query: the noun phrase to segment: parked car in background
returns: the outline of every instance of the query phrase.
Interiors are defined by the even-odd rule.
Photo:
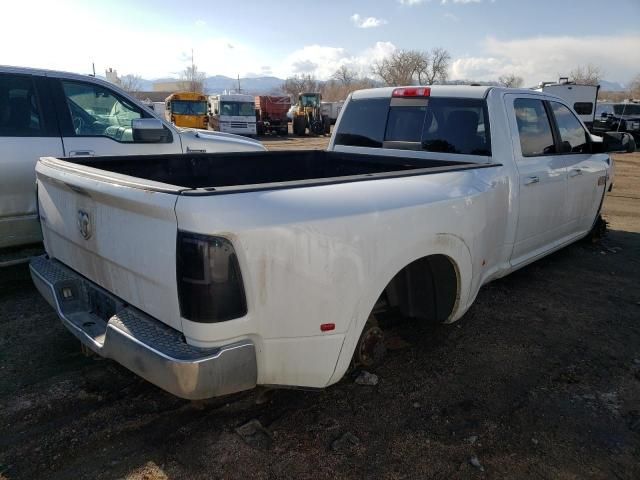
[[[241,137],[219,134],[210,131],[178,128],[163,120],[150,109],[112,84],[97,78],[69,73],[4,66],[0,66],[0,248],[19,246],[39,242],[42,238],[36,210],[35,164],[41,156],[72,157],[110,155],[140,155],[189,152],[238,151],[265,150],[259,142]]]
[[[392,308],[419,322],[454,322],[472,305],[481,286],[586,236],[596,224],[605,193],[613,183],[614,166],[602,138],[591,136],[568,102],[542,92],[494,87],[437,86],[370,89],[351,94],[335,127],[327,151],[283,151],[201,155],[141,156],[129,161],[118,158],[42,158],[37,166],[40,214],[48,256],[35,258],[30,265],[34,282],[68,328],[88,348],[119,363],[171,393],[194,399],[226,394],[262,385],[321,388],[339,381],[352,363],[369,368],[381,361],[385,338],[372,313]]]
[[[597,104],[596,112],[596,116],[593,123],[592,132],[596,134],[602,134],[606,132],[625,132],[631,134],[634,138],[636,146],[640,143],[640,103],[635,102],[613,103],[605,103]]]

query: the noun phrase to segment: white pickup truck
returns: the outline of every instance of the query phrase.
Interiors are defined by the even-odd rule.
[[[435,86],[373,89],[352,93],[341,113],[327,151],[296,151],[148,156],[135,160],[113,157],[59,159],[42,157],[37,166],[39,209],[47,255],[31,261],[34,284],[57,311],[66,327],[93,351],[118,362],[158,386],[180,397],[196,399],[231,393],[259,385],[325,387],[339,381],[353,361],[368,366],[379,360],[384,350],[383,335],[371,317],[374,310],[393,307],[417,321],[454,322],[471,306],[481,286],[587,235],[597,220],[606,189],[612,185],[613,165],[602,139],[590,135],[565,101],[541,92],[490,87]]]
[[[36,213],[35,164],[41,156],[141,155],[198,151],[216,152],[265,150],[261,143],[240,137],[192,129],[180,129],[165,121],[134,98],[112,84],[93,77],[61,72],[4,66],[0,66],[0,249],[25,245],[42,241],[41,232]]]

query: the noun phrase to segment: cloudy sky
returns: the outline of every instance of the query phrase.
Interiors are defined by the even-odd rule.
[[[602,67],[606,80],[624,83],[640,72],[640,0],[616,0],[608,6],[601,0],[289,0],[184,1],[168,0],[57,0],[22,0],[3,3],[3,25],[0,31],[0,64],[38,67],[88,73],[94,61],[97,74],[112,66],[120,75],[131,73],[150,79],[175,76],[186,66],[193,47],[196,64],[209,75],[247,76],[272,75],[283,77],[298,73],[310,73],[326,79],[343,63],[367,75],[371,63],[397,49],[447,48],[453,58],[450,75],[452,79],[494,80],[503,74],[514,73],[523,77],[527,86],[566,74],[577,65],[591,63]]]

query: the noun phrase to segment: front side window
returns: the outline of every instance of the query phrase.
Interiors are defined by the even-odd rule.
[[[552,109],[556,122],[562,144],[562,151],[565,153],[588,153],[590,146],[587,137],[587,133],[580,122],[570,110],[565,106],[556,102],[551,102]]]
[[[121,142],[133,142],[132,120],[151,116],[132,103],[116,95],[108,89],[99,85],[81,82],[67,81],[61,81],[71,117],[74,131],[76,136],[105,136]]]
[[[206,101],[194,100],[172,100],[170,104],[172,113],[178,115],[206,115],[208,106]]]
[[[555,145],[551,128],[550,122],[543,104],[541,100],[526,98],[519,98],[514,100],[514,107],[521,148],[522,155],[526,157],[534,156],[538,156],[555,153]]]
[[[42,116],[31,76],[24,75],[0,74],[0,136],[11,137],[18,137],[43,136]]]

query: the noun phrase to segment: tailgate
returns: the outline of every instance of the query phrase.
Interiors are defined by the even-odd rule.
[[[51,159],[43,159],[36,165],[39,211],[46,250],[49,256],[58,260],[128,303],[174,328],[182,330],[179,309],[176,276],[176,244],[177,226],[174,208],[178,192],[155,191],[102,179],[95,173],[102,171]],[[82,174],[85,169],[92,175]]]

